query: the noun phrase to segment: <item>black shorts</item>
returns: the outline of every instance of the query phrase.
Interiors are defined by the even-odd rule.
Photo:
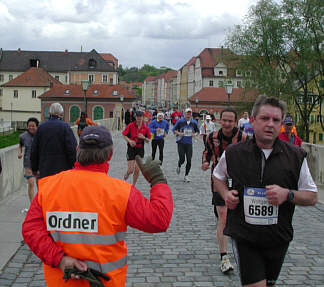
[[[135,160],[135,156],[138,155],[142,158],[144,157],[144,146],[143,146],[139,148],[128,146],[127,151],[127,156],[126,154],[127,160],[128,161]]]
[[[225,202],[221,196],[218,192],[213,192],[213,179],[211,176],[211,190],[213,195],[212,196],[212,204],[215,206],[225,206]],[[216,217],[219,217],[216,215],[215,213]],[[216,208],[215,209],[216,211]]]
[[[239,268],[241,280],[242,285],[246,285],[255,283],[266,279],[267,286],[273,286],[278,278],[285,256],[289,246],[289,243],[273,247],[267,248],[260,247],[243,241],[233,240],[233,251],[238,268]]]

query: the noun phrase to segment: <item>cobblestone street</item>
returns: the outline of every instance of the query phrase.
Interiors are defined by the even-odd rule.
[[[178,156],[174,135],[169,135],[166,140],[165,147],[165,159],[162,166],[173,194],[174,202],[174,213],[168,232],[159,234],[148,234],[129,228],[126,241],[128,246],[128,270],[126,286],[158,286],[162,287],[219,286],[241,286],[230,244],[229,251],[235,270],[231,275],[223,275],[219,268],[220,258],[216,241],[216,223],[211,203],[210,180],[210,170],[205,172],[200,169],[203,146],[202,140],[198,139],[194,142],[192,165],[190,175],[191,183],[184,183],[184,165],[179,176],[175,172]],[[288,252],[278,281],[276,286],[303,286],[324,287],[324,205],[319,203],[314,207],[297,207],[294,216],[295,235]],[[7,264],[0,275],[0,286],[11,286],[15,287],[30,286],[45,286],[40,260],[23,243]],[[112,159],[109,174],[114,177],[122,178],[126,170],[126,144],[119,133],[114,138],[114,155]],[[141,175],[136,187],[149,197],[149,185]],[[151,149],[150,144],[145,146],[146,155],[150,154]]]

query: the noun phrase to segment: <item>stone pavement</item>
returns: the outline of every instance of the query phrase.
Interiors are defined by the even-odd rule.
[[[216,242],[216,224],[211,203],[211,198],[209,181],[210,171],[203,172],[200,168],[203,145],[201,140],[195,141],[191,173],[192,183],[183,183],[184,166],[179,177],[175,172],[177,161],[177,149],[174,135],[168,135],[165,146],[165,157],[163,168],[173,193],[174,203],[174,212],[171,224],[167,232],[158,234],[148,234],[129,228],[126,241],[128,246],[128,271],[126,287],[140,286],[183,287],[196,286],[240,286],[237,269],[230,275],[223,275],[219,269],[219,255]],[[309,286],[324,287],[324,205],[320,203],[313,207],[297,207],[294,218],[295,235],[294,240],[291,244],[278,281],[276,286]],[[7,263],[2,269],[0,276],[0,286],[45,286],[42,271],[40,260],[30,251],[26,245],[22,244],[11,258],[7,258]],[[120,135],[116,135],[114,139],[115,143],[114,155],[111,164],[109,174],[121,179],[126,169],[126,145]],[[136,187],[149,197],[149,186],[141,175]],[[20,192],[13,200],[9,201],[9,205],[16,201],[27,201],[27,193]],[[16,215],[8,214],[21,219],[12,221],[19,230],[22,216],[16,209]],[[21,239],[20,235],[10,239],[18,245]],[[145,145],[147,155],[151,150],[150,145]],[[7,232],[1,229],[1,238]],[[231,247],[228,248],[234,264]],[[4,203],[0,203],[0,213],[2,217],[1,209]]]

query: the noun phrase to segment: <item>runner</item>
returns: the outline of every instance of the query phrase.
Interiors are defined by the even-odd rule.
[[[246,140],[246,135],[236,127],[237,115],[236,111],[231,108],[227,108],[221,111],[220,118],[221,128],[219,131],[215,131],[209,134],[207,138],[204,152],[202,158],[202,165],[201,169],[205,171],[205,170],[209,169],[210,161],[212,161],[211,178],[211,190],[213,195],[212,202],[214,206],[214,215],[218,218],[216,234],[220,253],[221,260],[220,269],[225,274],[234,269],[227,254],[227,244],[228,238],[223,233],[226,222],[227,208],[223,199],[219,193],[215,190],[212,175],[214,169],[217,164],[220,157],[229,144],[238,142],[242,140]]]
[[[143,111],[136,111],[135,116],[135,120],[126,126],[122,133],[123,137],[127,143],[127,154],[128,168],[124,176],[124,180],[128,179],[129,175],[133,173],[133,185],[135,185],[137,181],[139,174],[139,168],[135,162],[135,156],[138,155],[143,158],[144,156],[144,143],[149,142],[151,138],[151,134],[149,128],[144,124],[143,119]]]
[[[210,115],[206,115],[205,121],[202,124],[200,128],[200,134],[203,138],[204,146],[206,143],[206,139],[208,134],[214,131],[215,131],[215,124],[211,121],[211,117]]]
[[[157,115],[157,119],[152,121],[149,125],[150,130],[153,136],[152,143],[151,141],[152,147],[152,158],[154,161],[157,148],[158,146],[159,148],[159,159],[162,166],[163,160],[164,139],[164,137],[168,134],[169,130],[169,126],[168,122],[164,119],[164,114],[160,111]]]
[[[171,115],[171,122],[173,126],[175,125],[177,121],[181,118],[182,115],[181,112],[177,111],[177,109],[174,109],[173,113]]]
[[[192,119],[192,109],[188,107],[185,111],[185,117],[178,120],[173,128],[173,131],[176,135],[176,140],[178,147],[178,153],[179,157],[178,164],[176,172],[179,176],[180,172],[181,166],[185,161],[185,156],[187,162],[185,171],[184,182],[190,182],[188,175],[190,171],[191,167],[191,161],[193,149],[192,146],[192,138],[199,134],[199,129],[198,125],[196,121]]]

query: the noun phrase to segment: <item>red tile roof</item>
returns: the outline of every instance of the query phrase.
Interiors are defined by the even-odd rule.
[[[31,67],[31,68],[27,70],[27,71],[8,82],[2,85],[2,86],[7,87],[48,87],[52,84],[60,85],[61,83],[53,77],[45,70],[43,68]]]
[[[153,76],[149,76],[143,81],[146,82],[144,81],[149,82],[153,81],[157,78]]]
[[[199,55],[200,60],[200,64],[202,68],[206,68],[208,67],[212,68],[216,65],[221,62],[225,64],[230,67],[234,64],[236,58],[237,61],[237,56],[227,48],[205,48]]]
[[[113,62],[114,64],[114,66],[117,70],[118,66],[118,59],[113,56],[112,54],[108,53],[99,53],[99,54],[104,60],[108,62]]]
[[[206,87],[196,93],[191,97],[190,97],[189,101],[194,104],[195,103],[195,99],[198,98],[200,103],[201,102],[226,102],[228,101],[228,97],[226,93],[225,88]],[[233,88],[232,94],[230,96],[230,101],[233,102],[254,102],[256,98],[258,95],[258,91],[256,90],[252,90],[246,91],[245,89],[239,88]]]
[[[166,81],[168,82],[172,80],[172,79],[177,77],[177,74],[178,72],[174,70],[168,70],[170,71],[166,72],[165,77]]]
[[[137,98],[131,94],[126,88],[119,85],[112,85],[112,86],[105,84],[92,84],[88,89],[86,93],[87,98],[110,98],[119,99],[120,95],[124,96],[124,99],[130,99],[134,100]],[[84,92],[81,85],[73,84],[68,85],[55,85],[48,91],[39,96],[39,98],[60,97],[79,98],[84,96]],[[114,91],[118,91],[117,95],[113,95]]]

